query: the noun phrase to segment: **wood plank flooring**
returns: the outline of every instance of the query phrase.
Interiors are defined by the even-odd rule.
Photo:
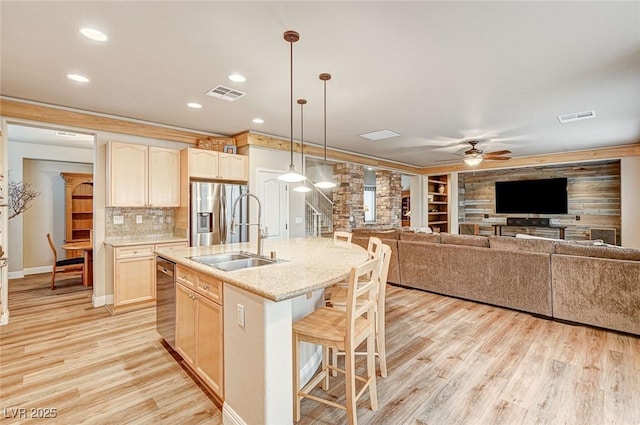
[[[9,281],[10,325],[0,327],[0,423],[23,424],[41,423],[56,424],[221,424],[221,413],[164,348],[155,329],[155,309],[147,309],[111,317],[105,308],[93,308],[91,304],[92,288],[84,288],[76,278],[57,280],[55,292],[47,286],[48,273]],[[44,419],[33,418],[31,409],[56,409],[56,418]],[[27,409],[22,419],[19,408]]]
[[[358,403],[359,424],[401,425],[500,424],[640,425],[640,339],[632,336],[555,322],[508,310],[389,285],[387,303],[387,345],[389,378],[378,378],[379,411],[370,411],[366,394]],[[91,292],[72,279],[67,282],[60,280],[59,287],[53,292],[48,289],[48,278],[46,274],[11,281],[9,287],[11,324],[0,328],[0,423],[103,424],[221,424],[221,413],[158,342],[153,308],[112,317],[105,309],[91,307]],[[346,424],[346,412],[303,399],[301,424]],[[57,408],[56,419],[22,419],[6,417],[16,408]],[[343,380],[333,377],[328,397],[344,402]]]

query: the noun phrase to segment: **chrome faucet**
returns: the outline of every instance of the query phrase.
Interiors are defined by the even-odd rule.
[[[235,227],[238,225],[253,226],[251,225],[257,226],[257,255],[263,255],[263,240],[267,238],[268,234],[266,230],[262,228],[261,221],[261,203],[258,197],[252,194],[247,192],[248,193],[241,194],[235,201],[232,208],[232,214],[231,229],[230,233],[235,235]],[[236,223],[235,213],[238,202],[244,197],[251,197],[255,199],[258,204],[258,224],[248,223]]]

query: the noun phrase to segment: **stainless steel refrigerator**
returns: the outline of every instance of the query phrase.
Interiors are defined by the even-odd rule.
[[[232,208],[236,200],[242,194],[247,193],[247,185],[242,185],[207,182],[191,182],[190,187],[190,246],[200,246],[242,242],[248,241],[248,226],[237,226],[235,234],[231,234]],[[236,223],[248,223],[247,196],[240,200],[236,208]]]

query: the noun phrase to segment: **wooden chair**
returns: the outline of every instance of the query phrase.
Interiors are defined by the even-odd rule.
[[[378,290],[376,302],[376,354],[378,356],[380,365],[380,372],[382,377],[387,377],[386,350],[385,306],[386,296],[386,286],[392,250],[389,245],[382,244],[379,255],[380,263]],[[332,307],[345,310],[347,302],[347,292],[345,287],[335,287],[332,291],[328,304]],[[337,366],[337,356],[345,354],[334,349],[332,353],[332,364]]]
[[[341,241],[351,243],[352,239],[352,234],[351,232],[341,231],[335,231],[333,235],[334,241]]]
[[[46,236],[53,255],[53,260],[51,280],[51,290],[55,290],[55,280],[56,274],[61,274],[80,275],[82,278],[84,265],[84,258],[82,257],[61,260],[57,260],[57,253],[56,248],[49,233]]]
[[[357,267],[351,269],[347,294],[346,311],[327,307],[322,307],[293,323],[293,369],[294,421],[300,421],[300,403],[302,398],[309,398],[347,411],[348,421],[351,425],[357,424],[356,402],[368,387],[371,409],[377,410],[377,396],[375,362],[375,309],[378,283],[379,259],[372,259]],[[299,345],[302,341],[323,346],[322,368],[301,390],[300,386]],[[329,370],[335,370],[345,374],[346,398],[346,406],[311,394],[309,392],[321,383],[325,391],[329,389]],[[366,339],[367,350],[367,368],[366,377],[355,375],[355,348]],[[345,370],[339,369],[329,363],[329,348],[345,351]],[[364,383],[360,390],[356,391],[356,381]]]

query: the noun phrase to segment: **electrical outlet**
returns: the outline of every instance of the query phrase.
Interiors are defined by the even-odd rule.
[[[487,219],[489,218],[489,214],[484,214],[484,218]]]
[[[245,311],[244,306],[245,305],[237,304],[237,324],[242,328],[246,327],[245,326]]]
[[[142,222],[142,217],[141,215],[137,215],[136,218],[136,222],[137,224],[141,224]]]
[[[119,225],[124,224],[124,216],[120,215],[115,215],[117,216],[113,216],[113,224],[115,225]]]
[[[581,216],[580,215],[576,215],[575,218],[576,221],[580,221],[581,220]]]

